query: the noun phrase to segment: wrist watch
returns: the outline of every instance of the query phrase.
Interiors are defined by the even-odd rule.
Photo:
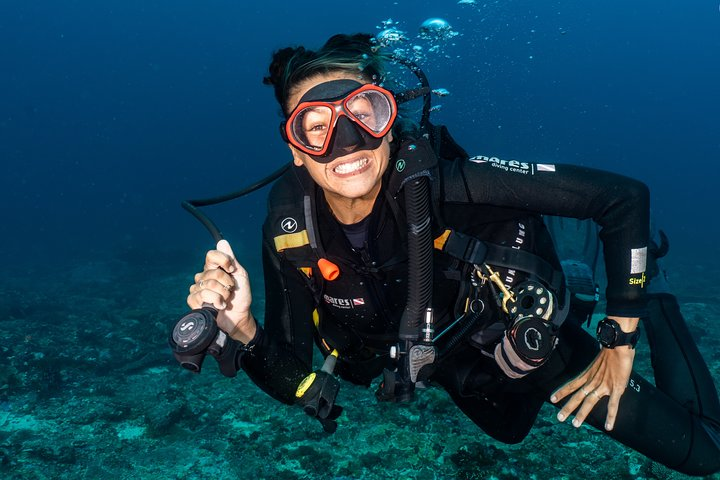
[[[623,332],[618,322],[607,317],[604,317],[598,324],[596,333],[597,339],[602,346],[606,348],[612,349],[618,346],[628,345],[633,349],[635,348],[640,336],[640,329],[638,328],[634,331],[629,333]]]

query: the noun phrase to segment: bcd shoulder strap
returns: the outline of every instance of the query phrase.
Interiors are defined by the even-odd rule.
[[[516,269],[533,274],[556,292],[560,292],[564,284],[564,278],[562,272],[552,267],[550,263],[535,254],[522,250],[482,241],[472,236],[451,229],[447,229],[435,239],[434,244],[435,249],[442,251],[464,262],[477,265],[486,263],[499,267]]]

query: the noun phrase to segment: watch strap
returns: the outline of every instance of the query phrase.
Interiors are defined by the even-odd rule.
[[[605,316],[598,324],[597,333],[597,338],[603,347],[612,349],[616,347],[628,345],[634,349],[640,337],[640,330],[639,326],[634,332],[624,332],[621,328],[618,322]],[[612,329],[614,332],[612,341],[608,341],[604,336],[602,330],[608,328]]]

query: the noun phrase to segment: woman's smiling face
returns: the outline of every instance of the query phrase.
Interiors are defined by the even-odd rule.
[[[380,146],[374,149],[355,150],[352,146],[346,148],[347,154],[338,156],[328,163],[320,163],[311,156],[290,145],[295,165],[300,166],[304,165],[313,179],[324,191],[328,195],[353,200],[359,199],[368,200],[374,200],[380,190],[383,175],[388,167],[390,156],[390,143],[392,139],[392,133],[388,133],[382,140]],[[289,110],[293,110],[306,92],[319,84],[335,80],[351,80],[358,81],[357,76],[346,72],[333,72],[312,77],[296,85],[288,99]]]

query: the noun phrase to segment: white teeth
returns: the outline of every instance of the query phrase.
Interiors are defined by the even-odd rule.
[[[368,163],[368,158],[362,158],[355,161],[341,164],[334,168],[334,172],[340,174],[346,174],[351,173],[358,170],[364,166]]]

